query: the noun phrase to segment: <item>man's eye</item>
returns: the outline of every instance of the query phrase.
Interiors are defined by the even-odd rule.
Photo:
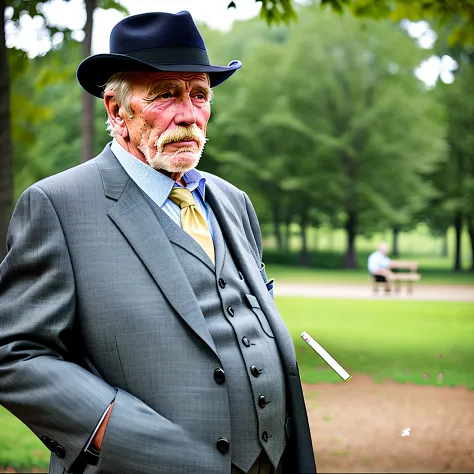
[[[172,97],[172,93],[170,92],[164,92],[160,94],[156,97],[158,98],[165,99],[171,98]]]
[[[200,100],[207,100],[207,96],[206,95],[202,93],[199,93],[195,95],[196,98]]]

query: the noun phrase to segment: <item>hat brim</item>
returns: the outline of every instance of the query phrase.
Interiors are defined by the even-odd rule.
[[[220,66],[197,64],[155,64],[142,61],[125,55],[117,54],[98,54],[87,58],[82,61],[78,67],[76,75],[79,83],[84,89],[95,97],[102,98],[104,87],[109,78],[114,74],[119,72],[148,71],[193,72],[204,72],[209,74],[210,82],[210,87],[216,87],[227,79],[237,70],[243,65],[239,60],[232,61],[228,66]]]

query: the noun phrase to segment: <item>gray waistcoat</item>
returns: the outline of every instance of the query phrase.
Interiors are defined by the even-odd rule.
[[[216,258],[215,268],[205,253],[186,232],[181,230],[182,246],[174,245],[177,256],[196,296],[215,344],[224,372],[216,374],[216,383],[226,383],[231,419],[231,433],[230,446],[232,463],[245,472],[249,470],[263,448],[274,466],[278,465],[286,444],[285,431],[286,411],[285,380],[278,350],[270,327],[256,299],[251,293],[225,242],[219,226],[212,212],[210,212],[212,224]],[[155,207],[155,212],[166,232],[171,230],[176,238],[176,224]]]

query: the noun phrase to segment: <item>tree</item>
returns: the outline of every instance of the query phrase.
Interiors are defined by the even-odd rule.
[[[303,245],[307,226],[315,215],[344,226],[347,233],[347,249],[344,265],[349,268],[356,267],[355,238],[361,232],[369,232],[407,221],[431,194],[431,186],[423,178],[445,154],[444,132],[440,113],[432,96],[414,76],[413,71],[426,54],[400,29],[390,23],[360,22],[349,17],[339,18],[313,7],[305,10],[298,25],[278,40],[261,37],[245,58],[245,66],[233,82],[215,96],[218,116],[210,130],[209,152],[219,161],[230,165],[220,171],[235,183],[258,194],[270,210],[277,243],[279,223],[286,212],[300,224]],[[307,263],[305,249],[302,245],[302,261]]]
[[[60,48],[42,56],[23,62],[25,69],[18,71],[15,64],[15,50],[9,49],[10,63],[16,71],[12,76],[12,101],[23,113],[12,115],[13,158],[14,180],[14,199],[16,200],[25,189],[35,182],[70,167],[77,165],[82,146],[81,133],[81,123],[77,119],[81,112],[81,92],[75,77],[76,66],[82,57],[82,43],[71,40],[63,43]],[[110,139],[105,129],[105,113],[102,103],[102,107],[95,108],[95,115],[92,121],[95,125],[96,147],[93,154],[98,153]]]
[[[429,171],[442,157],[444,149],[443,128],[437,118],[436,104],[412,72],[424,53],[398,28],[387,23],[368,22],[364,24],[350,18],[336,19],[328,15],[324,16],[314,10],[305,14],[291,39],[296,49],[284,56],[290,58],[286,65],[292,82],[288,89],[298,91],[292,98],[290,106],[300,114],[306,113],[305,124],[314,131],[316,153],[329,155],[336,165],[332,174],[326,174],[325,179],[339,184],[339,196],[334,202],[342,212],[342,223],[347,235],[347,248],[343,263],[346,268],[357,267],[355,244],[356,237],[364,228],[366,232],[396,221],[402,213],[409,213],[415,199],[423,201],[429,187],[422,178],[422,173]]]
[[[94,110],[97,101],[93,96],[85,91],[82,91],[82,125],[81,129],[82,133],[81,162],[85,162],[94,156]],[[93,15],[96,8],[107,9],[114,9],[127,15],[128,11],[119,2],[112,0],[84,0],[86,12],[86,21],[84,29],[85,36],[82,45],[82,57],[85,58],[91,55],[91,50],[93,26]]]
[[[450,150],[449,155],[449,161],[445,170],[447,175],[451,173],[451,189],[448,195],[453,205],[454,217],[454,224],[456,232],[456,246],[454,266],[454,270],[459,272],[462,268],[461,255],[461,239],[463,224],[466,224],[471,244],[471,270],[474,270],[474,139],[472,132],[474,125],[474,97],[472,93],[472,85],[474,81],[474,64],[466,64],[457,75],[454,84],[445,87],[445,100],[447,111],[449,128],[448,141]]]

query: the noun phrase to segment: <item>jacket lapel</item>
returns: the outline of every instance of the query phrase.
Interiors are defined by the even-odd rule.
[[[148,202],[146,197],[129,177],[108,147],[104,151],[96,160],[103,180],[105,196],[117,200],[108,211],[109,216],[121,231],[149,271],[169,302],[195,333],[217,354],[215,346],[192,288],[178,262],[173,247]]]
[[[259,270],[260,263],[251,249],[248,240],[243,230],[242,219],[238,217],[232,205],[221,189],[206,174],[206,198],[215,213],[228,247],[240,269],[243,273],[247,282],[257,299],[274,333],[279,349],[288,371],[294,375],[298,374],[295,351],[291,336],[280,315],[277,308],[264,283]]]
[[[161,208],[158,207],[149,197],[145,195],[145,199],[147,200],[162,228],[170,241],[179,246],[192,255],[197,258],[214,272],[215,268],[209,257],[200,245],[187,233],[172,221]]]

